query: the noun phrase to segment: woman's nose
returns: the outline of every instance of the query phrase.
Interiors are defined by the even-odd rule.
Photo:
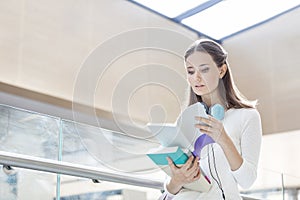
[[[198,72],[195,73],[195,78],[197,81],[201,81],[202,79],[201,74]]]

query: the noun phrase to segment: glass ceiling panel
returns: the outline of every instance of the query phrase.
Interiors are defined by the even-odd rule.
[[[195,7],[209,0],[183,0],[185,1],[179,0],[133,0],[134,1],[149,8],[166,16],[170,18],[173,18],[181,14],[186,11]]]
[[[279,14],[299,5],[300,1],[298,0],[227,0],[219,3],[211,7],[188,18],[182,20],[182,23],[193,28],[194,29],[215,39],[219,40],[234,33],[238,32],[242,30],[269,19]]]

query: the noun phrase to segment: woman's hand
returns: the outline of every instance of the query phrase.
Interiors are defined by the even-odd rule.
[[[199,179],[201,175],[200,171],[199,162],[198,164],[199,159],[197,156],[195,159],[195,157],[191,155],[186,163],[180,167],[177,167],[170,158],[167,158],[169,166],[171,170],[171,174],[172,174],[170,182],[167,185],[167,189],[170,193],[175,194],[176,194],[180,191],[184,184],[190,183],[195,181]]]
[[[198,121],[205,124],[206,125],[196,124],[195,123],[195,127],[200,129],[201,132],[206,134],[209,136],[222,147],[223,151],[224,152],[232,171],[236,170],[237,169],[242,165],[243,159],[238,151],[235,146],[231,139],[225,131],[222,122],[216,119],[211,116],[208,117],[210,118],[196,117],[195,118],[196,120],[200,120]]]
[[[220,145],[225,142],[228,136],[224,129],[222,122],[218,120],[211,116],[208,116],[208,118],[200,117],[196,116],[195,119],[202,123],[200,124],[195,124],[195,127],[200,129],[200,133],[204,133],[211,137],[215,142],[220,144]]]

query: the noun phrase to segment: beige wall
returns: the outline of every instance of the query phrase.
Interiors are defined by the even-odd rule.
[[[196,34],[169,21],[144,10],[126,1],[117,0],[113,1],[83,1],[0,1],[0,22],[1,26],[0,41],[0,71],[0,81],[9,84],[71,101],[73,100],[109,111],[113,110],[113,95],[120,81],[130,73],[140,71],[136,74],[147,83],[150,79],[147,67],[157,63],[165,65],[171,70],[178,73],[184,81],[184,71],[182,59],[176,55],[164,51],[143,49],[134,51],[126,55],[120,55],[117,51],[120,47],[130,50],[134,50],[121,43],[117,44],[110,44],[113,39],[131,30],[153,27],[168,29],[176,35],[180,34],[189,42],[178,40],[172,42],[172,38],[157,38],[167,40],[175,45],[170,45],[170,49],[178,51],[181,56],[188,44],[196,38]],[[165,105],[167,120],[173,121],[180,110],[177,97],[183,98],[186,85],[181,85],[177,89],[180,95],[173,95],[166,87],[154,85],[145,87],[140,87],[130,93],[130,99],[124,99],[127,103],[128,111],[123,108],[115,108],[115,112],[132,115],[145,121],[149,121],[149,106],[162,103]],[[83,66],[92,52],[96,49],[101,50],[103,43],[109,43],[104,54],[97,55],[97,59],[102,60],[111,54],[111,61],[102,77],[98,74],[96,82],[83,86],[91,89],[82,88],[78,89],[76,82],[82,73]],[[83,78],[85,83],[89,82],[95,72],[91,71]],[[145,41],[154,41],[153,36],[150,34],[145,36]],[[80,90],[80,95],[74,96],[74,90]],[[84,99],[89,95],[93,95],[96,99]],[[154,112],[161,114],[160,109],[153,108]],[[95,67],[98,60],[91,61]],[[141,68],[142,64],[146,67]],[[176,79],[173,84],[176,85]]]
[[[264,133],[271,133],[282,132],[290,130],[296,130],[300,128],[299,117],[300,108],[299,104],[300,100],[300,86],[299,69],[300,59],[299,55],[300,49],[300,24],[298,19],[300,18],[300,10],[299,8],[267,23],[226,40],[224,45],[230,53],[230,63],[236,79],[236,83],[246,96],[252,99],[258,99],[259,103],[258,107],[262,117]]]

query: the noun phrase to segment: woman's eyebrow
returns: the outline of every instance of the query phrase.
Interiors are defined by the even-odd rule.
[[[197,67],[201,67],[206,66],[209,64],[201,64]],[[187,69],[191,69],[195,67],[192,66],[188,66]]]
[[[205,64],[201,64],[197,67],[202,67],[207,65],[209,64],[203,63]]]

